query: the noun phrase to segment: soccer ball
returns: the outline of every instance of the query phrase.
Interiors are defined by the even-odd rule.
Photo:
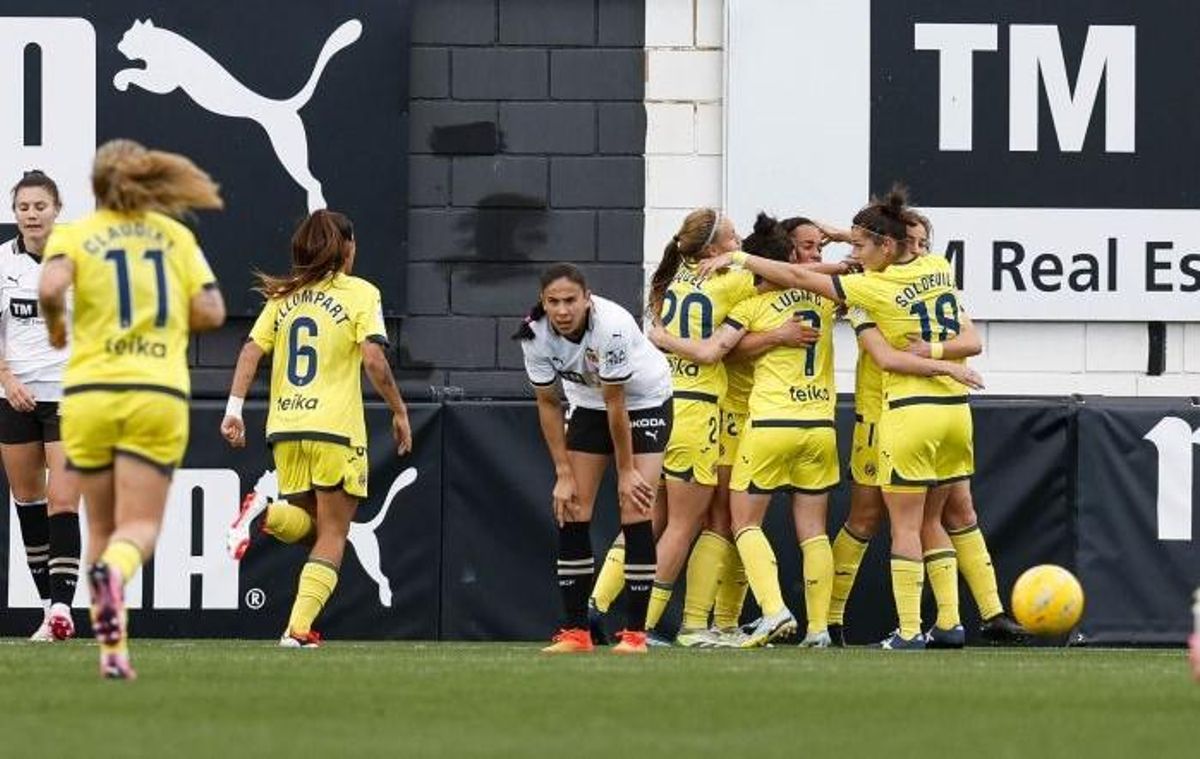
[[[1084,595],[1081,585],[1074,575],[1063,567],[1048,564],[1033,567],[1025,571],[1017,580],[1012,590],[1012,610],[1018,622],[1027,630],[1036,635],[1053,636],[1067,634],[1079,621],[1084,608]]]

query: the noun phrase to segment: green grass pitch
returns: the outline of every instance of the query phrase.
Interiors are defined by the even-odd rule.
[[[529,644],[328,643],[320,650],[282,650],[267,642],[134,640],[133,652],[140,679],[132,683],[99,681],[94,646],[82,641],[50,645],[0,640],[0,756],[257,757],[690,757],[1017,757],[1200,757],[1200,687],[1190,681],[1184,651],[1050,649],[907,653],[858,650],[806,651],[788,647],[756,651],[654,650],[646,657],[618,657],[603,649],[588,655],[548,657]]]

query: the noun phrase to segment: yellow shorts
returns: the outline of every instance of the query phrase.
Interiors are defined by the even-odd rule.
[[[823,493],[832,489],[839,483],[839,468],[836,434],[832,421],[816,420],[759,420],[751,422],[741,441],[731,477],[730,490],[759,494],[780,492]]]
[[[891,492],[921,492],[928,488],[969,477],[974,472],[973,443],[973,425],[970,406],[965,402],[951,405],[919,404],[884,409],[877,431],[879,452],[879,483],[883,490]]]
[[[67,459],[71,468],[85,473],[105,470],[112,467],[115,454],[123,454],[146,462],[168,474],[181,463],[187,446],[189,430],[189,405],[185,398],[165,393],[146,390],[87,390],[65,395],[60,404],[62,438]]]
[[[280,498],[284,499],[316,490],[343,490],[350,495],[362,499],[367,498],[368,470],[368,461],[365,448],[349,446],[334,442],[310,440],[281,440],[271,444],[278,477]]]
[[[693,482],[702,485],[716,486],[716,467],[719,454],[719,408],[716,402],[677,398],[673,400],[674,422],[664,457],[663,472],[665,478]]]
[[[739,412],[720,409],[719,449],[717,467],[733,467],[736,462],[739,445],[748,416],[748,412]]]
[[[861,485],[877,487],[879,483],[878,478],[878,424],[874,421],[856,421],[853,432],[850,466],[850,475],[853,482]]]

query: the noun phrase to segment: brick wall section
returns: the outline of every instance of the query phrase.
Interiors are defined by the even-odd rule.
[[[642,0],[454,0],[417,0],[414,5],[409,141],[410,176],[407,293],[409,315],[401,321],[398,369],[411,396],[428,396],[430,387],[455,386],[469,396],[528,397],[518,348],[508,337],[536,295],[538,272],[549,262],[568,260],[583,267],[595,291],[634,309],[641,307],[645,142],[643,14]]]
[[[389,322],[397,379],[409,400],[428,399],[445,386],[461,387],[466,397],[529,397],[517,346],[508,337],[536,295],[538,273],[548,262],[569,261],[582,266],[596,292],[640,310],[643,274],[643,208],[645,199],[644,0],[413,0],[408,159],[407,315]],[[193,352],[193,377],[196,395],[223,397],[250,319],[234,319],[218,333],[198,336]],[[265,393],[265,371],[255,387]]]

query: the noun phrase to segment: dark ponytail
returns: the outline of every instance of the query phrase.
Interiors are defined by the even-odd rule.
[[[576,284],[587,293],[588,289],[586,279],[581,270],[572,264],[560,263],[550,267],[543,272],[540,277],[539,299],[530,309],[523,319],[521,324],[510,339],[517,340],[532,340],[535,336],[532,327],[533,323],[542,319],[546,313],[540,296],[548,286],[560,279],[566,279]]]
[[[722,217],[716,209],[702,208],[689,213],[685,218],[679,230],[665,246],[663,257],[652,278],[646,312],[654,320],[659,319],[666,292],[679,267],[685,259],[697,260],[704,249],[715,241],[718,226]]]
[[[760,212],[756,219],[752,233],[743,240],[742,248],[745,252],[778,261],[788,261],[793,250],[793,244],[788,234],[786,222],[780,222],[764,212]]]
[[[900,251],[906,250],[907,226],[915,221],[914,217],[907,207],[907,193],[903,186],[896,184],[882,199],[874,198],[872,202],[857,213],[853,220],[853,225],[869,233],[878,245],[885,238],[890,238],[896,242]]]

